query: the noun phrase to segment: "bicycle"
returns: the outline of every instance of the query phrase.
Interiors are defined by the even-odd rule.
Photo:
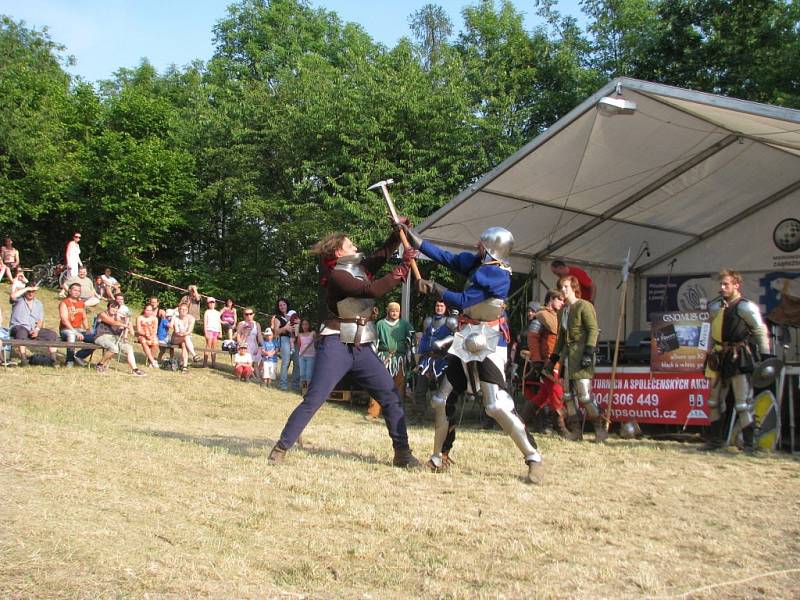
[[[31,280],[37,286],[44,286],[60,289],[67,277],[67,270],[65,265],[57,262],[55,258],[50,258],[47,262],[35,265],[31,269]]]

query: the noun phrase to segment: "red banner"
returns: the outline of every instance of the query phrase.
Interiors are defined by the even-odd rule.
[[[659,423],[679,425],[705,425],[709,424],[708,411],[709,384],[703,373],[654,373],[646,372],[618,372],[615,379],[614,398],[612,404],[611,419],[618,422],[631,421],[642,423]],[[610,372],[596,372],[592,387],[592,398],[604,414],[610,388]]]

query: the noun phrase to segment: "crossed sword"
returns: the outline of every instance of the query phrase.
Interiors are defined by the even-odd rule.
[[[369,191],[380,187],[385,201],[388,207],[391,218],[396,225],[400,223],[398,214],[396,208],[388,190],[388,186],[394,183],[393,179],[387,179],[376,183],[367,188]],[[415,259],[411,259],[411,270],[418,281],[422,279]],[[410,244],[403,229],[399,227],[399,235],[404,248],[409,248]]]

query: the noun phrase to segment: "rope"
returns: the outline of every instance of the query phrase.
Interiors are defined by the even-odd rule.
[[[687,591],[676,595],[659,597],[662,598],[668,599],[681,598],[687,598],[693,594],[708,591],[716,588],[739,584],[770,576],[781,575],[793,573],[800,573],[800,568],[792,568],[783,570],[767,572],[741,579],[717,583],[704,586]]]

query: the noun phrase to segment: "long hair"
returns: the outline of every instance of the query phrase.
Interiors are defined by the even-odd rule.
[[[568,281],[577,298],[581,299],[581,289],[580,284],[578,280],[574,275],[570,275],[560,277],[557,284],[558,288],[561,288],[564,282]]]
[[[319,256],[323,259],[334,255],[335,251],[341,248],[345,239],[348,237],[344,232],[334,232],[321,239],[310,248],[311,253]]]
[[[276,300],[275,306],[275,315],[287,315],[290,309],[290,304],[288,299],[281,297]],[[282,301],[286,304],[286,313],[281,312],[279,306]]]

